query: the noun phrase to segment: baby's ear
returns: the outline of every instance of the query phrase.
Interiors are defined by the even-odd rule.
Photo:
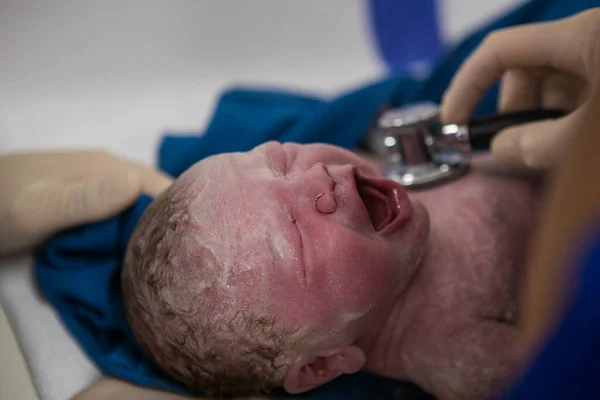
[[[305,392],[311,390],[332,380],[343,374],[352,374],[357,372],[363,368],[366,361],[364,352],[359,348],[355,346],[351,346],[326,356],[318,356],[310,359],[302,358],[295,362],[288,371],[284,379],[284,387],[285,391],[291,394],[295,394]]]

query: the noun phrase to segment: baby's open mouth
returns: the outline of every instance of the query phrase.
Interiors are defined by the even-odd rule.
[[[412,207],[405,190],[401,185],[388,179],[367,178],[355,173],[357,191],[367,211],[373,229],[377,232],[384,232],[389,233],[402,228],[408,221],[412,214]]]
[[[366,183],[357,180],[357,188],[360,196],[367,210],[373,229],[378,232],[382,230],[387,225],[388,225],[393,218],[393,210],[388,201],[387,195],[376,188],[371,186]]]

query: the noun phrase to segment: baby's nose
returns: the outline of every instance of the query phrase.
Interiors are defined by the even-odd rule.
[[[315,206],[318,211],[323,214],[330,214],[334,212],[336,208],[335,198],[334,200],[333,192],[329,192],[318,195],[315,201]]]
[[[314,201],[315,207],[321,214],[332,214],[336,209],[336,204],[334,195],[335,183],[329,174],[326,165],[322,163],[316,163],[311,169],[311,176],[318,188],[318,193]]]

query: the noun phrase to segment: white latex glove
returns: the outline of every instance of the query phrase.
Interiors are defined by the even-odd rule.
[[[505,129],[497,135],[491,145],[491,152],[500,160],[510,165],[540,170],[553,167],[561,160],[573,138],[575,127],[588,107],[591,92],[600,90],[600,7],[558,21],[525,25],[501,30],[491,34],[464,63],[455,76],[444,98],[441,108],[441,119],[447,123],[462,123],[467,120],[486,91],[498,80],[502,78],[499,108],[503,111],[510,111],[537,108],[558,108],[573,112],[562,118],[525,124]]]
[[[130,400],[211,400],[215,398],[201,397],[186,397],[153,389],[136,386],[127,382],[112,378],[104,378],[76,396],[73,400],[121,400],[125,399]],[[252,396],[254,397],[234,398],[230,400],[268,400],[268,397],[262,397]]]
[[[127,208],[143,193],[155,196],[171,184],[173,179],[152,168],[119,158],[101,151],[70,151],[65,152],[16,154],[0,156],[0,255],[24,250],[39,244],[54,233],[67,228],[108,218]]]

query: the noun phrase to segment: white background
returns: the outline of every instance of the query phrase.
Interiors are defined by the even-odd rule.
[[[158,136],[166,129],[190,131],[202,129],[211,113],[215,97],[224,87],[240,83],[244,84],[280,86],[320,93],[334,93],[378,77],[385,70],[375,52],[364,0],[212,0],[111,0],[97,1],[75,0],[0,0],[0,151],[63,147],[99,146],[147,162],[152,160]],[[454,40],[518,0],[439,0],[443,35],[449,40]]]

